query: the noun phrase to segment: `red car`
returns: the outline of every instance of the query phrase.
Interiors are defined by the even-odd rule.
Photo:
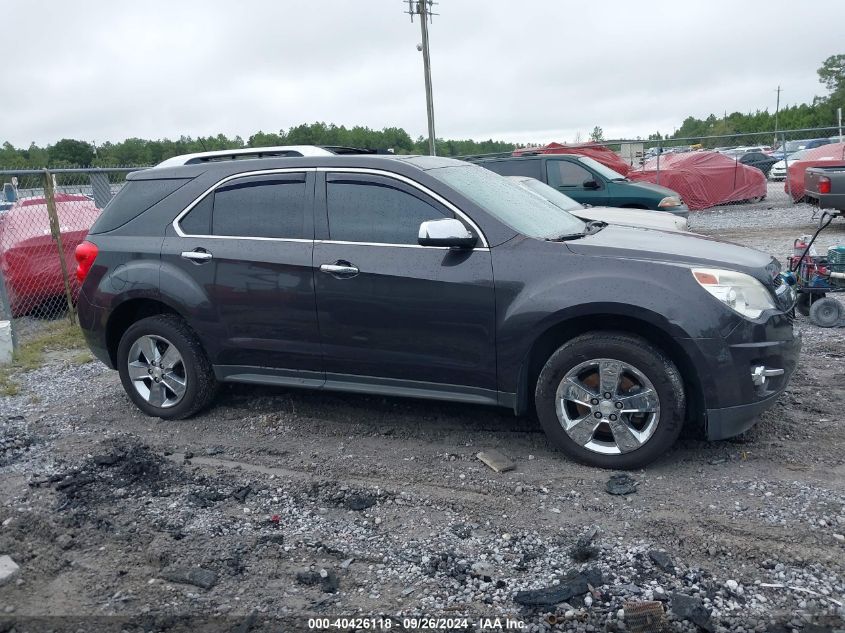
[[[65,295],[65,289],[57,245],[52,236],[46,202],[43,197],[20,199],[7,211],[0,214],[0,269],[4,278],[11,306],[12,315],[16,317],[30,313],[46,301]],[[78,285],[73,274],[76,265],[74,251],[77,245],[82,242],[100,212],[91,198],[80,194],[56,194],[55,199],[65,260],[74,300],[78,292]]]

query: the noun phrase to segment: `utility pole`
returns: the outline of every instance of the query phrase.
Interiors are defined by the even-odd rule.
[[[777,93],[776,107],[775,120],[775,128],[774,141],[773,146],[777,145],[778,120],[779,110],[779,104],[781,91],[781,87],[779,84],[776,91]]]
[[[408,12],[413,23],[414,14],[420,17],[422,41],[418,48],[423,54],[424,75],[425,83],[427,112],[429,145],[429,155],[436,156],[435,140],[434,112],[431,77],[429,47],[428,24],[434,14],[432,10],[436,3],[432,0],[408,0]]]

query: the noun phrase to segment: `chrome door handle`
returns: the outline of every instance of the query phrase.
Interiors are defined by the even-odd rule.
[[[347,278],[356,276],[359,272],[359,269],[348,262],[343,261],[339,261],[332,264],[322,264],[320,267],[320,271],[340,278]]]
[[[181,252],[181,258],[192,260],[198,262],[202,262],[210,260],[213,256],[212,253],[208,252],[204,250],[196,250],[192,251],[185,251]]]

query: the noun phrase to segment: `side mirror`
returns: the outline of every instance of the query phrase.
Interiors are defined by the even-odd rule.
[[[418,243],[423,246],[436,246],[454,248],[471,248],[476,244],[477,238],[459,220],[452,218],[426,221],[421,223],[418,236]]]
[[[598,182],[594,180],[587,180],[582,183],[582,186],[586,189],[591,189],[595,190],[600,188],[600,186]]]

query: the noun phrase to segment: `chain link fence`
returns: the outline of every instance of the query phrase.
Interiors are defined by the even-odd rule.
[[[75,247],[85,239],[90,228],[108,202],[125,183],[126,174],[138,168],[106,168],[102,169],[10,170],[0,170],[0,320],[12,320],[13,341],[37,328],[38,322],[63,318],[75,321],[75,308],[79,287],[76,277]]]
[[[691,172],[706,171],[704,155],[719,155],[709,165],[727,165],[727,173],[734,178],[726,184],[733,186],[712,199],[715,205],[708,204],[702,207],[765,202],[769,206],[789,206],[803,201],[803,171],[809,161],[836,161],[845,165],[845,146],[841,128],[829,127],[739,134],[643,140],[619,140],[606,143],[630,166],[635,177],[670,187]],[[733,172],[730,172],[730,164],[723,159],[733,160]],[[683,177],[679,172],[687,172]]]
[[[845,139],[839,127],[829,127],[723,135],[713,135],[679,138],[624,139],[567,145],[551,144],[543,147],[518,149],[514,154],[524,155],[534,153],[582,153],[603,163],[631,180],[658,184],[677,191],[693,211],[725,205],[746,205],[750,210],[760,205],[771,207],[790,206],[803,200],[803,170],[815,161],[845,163]],[[510,152],[458,157],[471,161],[486,158],[509,156]]]

